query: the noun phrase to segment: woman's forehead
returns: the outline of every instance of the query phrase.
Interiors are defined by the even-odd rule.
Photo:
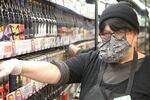
[[[105,26],[103,31],[108,31],[112,32],[113,30],[109,27],[111,26],[107,25]]]

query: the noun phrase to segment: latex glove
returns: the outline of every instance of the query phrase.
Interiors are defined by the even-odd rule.
[[[72,44],[70,45],[69,46],[69,51],[71,54],[71,55],[75,56],[78,51],[79,49],[80,51],[80,48]]]
[[[3,76],[8,76],[10,74],[15,75],[19,75],[21,73],[22,69],[22,61],[21,61],[17,59],[10,59],[12,60],[7,60],[2,62],[0,65],[0,78],[5,77]]]

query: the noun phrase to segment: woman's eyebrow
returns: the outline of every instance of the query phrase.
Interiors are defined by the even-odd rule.
[[[103,32],[107,32],[112,33],[114,32],[110,30],[103,30]]]

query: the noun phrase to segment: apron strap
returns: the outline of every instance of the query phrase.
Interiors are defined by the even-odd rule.
[[[131,71],[130,71],[128,83],[127,88],[125,92],[126,94],[130,94],[133,84],[135,73],[138,66],[137,65],[138,59],[138,55],[136,51],[135,52],[135,48],[134,50],[133,61],[131,65]],[[106,64],[103,60],[102,62],[101,60],[100,65],[99,71],[97,84],[101,85],[103,77],[103,75],[105,71],[106,67]]]
[[[102,62],[101,60],[100,65],[99,71],[97,84],[99,84],[99,87],[101,85],[103,77],[103,75],[105,71],[106,67],[106,64],[103,60]]]
[[[133,62],[131,65],[132,65],[131,68],[131,69],[128,82],[127,88],[125,93],[128,94],[130,94],[133,84],[135,73],[137,68],[138,56],[137,52],[136,52],[134,48]]]

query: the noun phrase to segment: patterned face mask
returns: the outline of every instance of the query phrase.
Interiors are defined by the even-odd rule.
[[[117,38],[113,35],[112,34],[110,40],[104,41],[102,41],[102,42],[98,44],[99,56],[99,58],[104,60],[105,62],[110,63],[114,63],[118,62],[121,57],[123,57],[124,54],[128,51],[131,46],[128,42],[125,37],[123,37],[120,39]]]

